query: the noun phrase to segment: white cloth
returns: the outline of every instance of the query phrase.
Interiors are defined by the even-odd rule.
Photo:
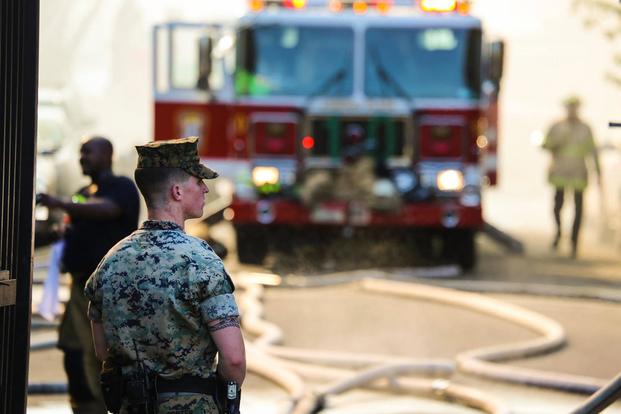
[[[50,257],[48,267],[48,273],[44,283],[43,295],[38,307],[39,314],[48,321],[54,321],[56,317],[60,312],[59,291],[59,285],[61,261],[65,244],[64,240],[61,240],[54,243],[51,248]]]

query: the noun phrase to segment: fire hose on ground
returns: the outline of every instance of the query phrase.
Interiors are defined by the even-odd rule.
[[[243,328],[256,339],[248,345],[248,371],[266,378],[285,390],[292,400],[291,414],[307,414],[317,412],[322,408],[327,398],[354,388],[363,387],[381,391],[404,392],[453,401],[491,413],[509,413],[508,408],[484,392],[454,384],[445,379],[397,378],[403,375],[420,374],[446,377],[455,371],[455,363],[445,360],[418,360],[371,354],[352,354],[341,352],[312,351],[275,346],[283,339],[282,329],[262,319],[262,303],[263,285],[281,285],[282,279],[276,275],[260,274],[242,274],[236,278],[236,284],[244,290],[239,300],[243,313]],[[529,341],[468,351],[457,356],[457,369],[463,372],[496,380],[590,394],[605,385],[600,379],[501,365],[500,362],[551,352],[563,347],[566,341],[564,329],[553,320],[520,307],[476,294],[425,285],[374,279],[365,279],[355,283],[366,291],[439,302],[462,307],[509,321],[527,328],[542,336]],[[621,378],[616,378],[610,385],[591,397],[575,414],[597,413],[610,404],[620,395]],[[335,381],[332,385],[313,392],[306,387],[302,377]],[[55,386],[53,391],[33,383],[30,392],[54,392],[64,387]],[[319,363],[350,368],[319,367]],[[329,285],[325,277],[320,285]],[[343,283],[342,277],[335,283]]]
[[[310,371],[321,373],[329,379],[338,382],[323,390],[316,392],[305,391],[303,398],[299,398],[299,393],[292,395],[294,402],[290,414],[309,414],[319,412],[323,407],[327,397],[363,386],[386,391],[408,392],[458,403],[478,409],[488,413],[501,414],[509,413],[508,408],[491,396],[483,392],[466,387],[452,384],[446,380],[437,380],[412,378],[396,379],[401,375],[414,373],[439,374],[449,375],[454,371],[453,362],[409,360],[405,358],[395,358],[372,355],[363,355],[306,351],[273,346],[283,338],[280,328],[262,319],[262,310],[261,297],[263,288],[256,285],[256,277],[245,277],[236,278],[236,284],[244,289],[244,293],[240,299],[240,306],[243,310],[242,324],[245,330],[256,337],[251,346],[253,350],[252,357],[262,359],[267,352],[281,357],[285,355],[306,360],[306,364],[289,362],[282,364],[303,376]],[[324,362],[354,363],[359,366],[364,365],[372,367],[360,372],[310,365],[315,359]],[[272,372],[264,372],[263,376],[268,379],[275,380]]]
[[[589,394],[595,392],[605,384],[601,379],[549,372],[498,364],[500,362],[535,356],[558,350],[566,344],[566,335],[561,325],[549,318],[523,308],[481,295],[424,285],[372,279],[361,282],[362,289],[374,292],[434,301],[461,307],[499,318],[522,326],[542,336],[532,340],[468,351],[457,356],[458,369],[465,373],[473,374],[495,380]]]
[[[501,362],[552,352],[564,346],[566,342],[564,330],[558,323],[541,315],[513,305],[478,295],[422,285],[368,279],[359,283],[363,289],[388,294],[393,294],[427,300],[432,300],[464,307],[518,324],[542,335],[540,338],[519,343],[485,348],[462,353],[457,358],[459,369],[464,372],[496,380],[555,389],[572,392],[591,393],[601,388],[605,381],[595,378],[529,369],[499,364]],[[278,351],[278,347],[271,347],[270,351],[282,357],[293,351]],[[298,357],[310,359],[310,355],[302,356],[298,350]],[[377,356],[368,360],[378,362]],[[324,355],[318,357],[325,362],[326,356]],[[335,357],[331,357],[331,362],[335,363]],[[358,364],[361,358],[354,358]],[[305,371],[298,365],[298,371]],[[607,397],[611,401],[610,390]],[[309,367],[304,370],[309,373]],[[324,398],[322,393],[318,398]],[[317,374],[317,370],[310,370]],[[589,411],[580,411],[581,414]],[[375,372],[373,367],[370,372]]]
[[[296,413],[312,413],[317,412],[324,408],[328,397],[338,395],[356,388],[364,388],[376,391],[415,395],[459,404],[480,410],[487,413],[510,413],[509,408],[489,394],[472,388],[455,384],[448,380],[441,378],[437,379],[402,377],[403,375],[420,374],[420,364],[408,365],[407,363],[378,365],[362,371],[355,371],[336,368],[322,367],[294,362],[287,362],[285,365],[306,378],[318,380],[330,380],[333,384],[320,389],[300,404],[305,408],[310,406],[316,408],[312,410],[299,409]]]

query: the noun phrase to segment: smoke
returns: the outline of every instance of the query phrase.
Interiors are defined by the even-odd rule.
[[[109,136],[115,145],[116,152],[122,159],[124,153],[133,152],[133,145],[151,140],[153,120],[152,61],[152,29],[155,24],[171,21],[214,22],[231,21],[245,11],[245,0],[232,0],[225,2],[210,0],[186,0],[182,2],[171,0],[84,0],[77,2],[70,0],[47,0],[41,3],[39,80],[41,88],[62,90],[71,102],[66,104],[81,109],[78,119],[73,120],[82,127],[72,126],[72,140],[77,139],[76,135],[95,133]]]

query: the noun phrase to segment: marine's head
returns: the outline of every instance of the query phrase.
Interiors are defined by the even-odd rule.
[[[138,187],[145,199],[147,206],[150,210],[157,210],[175,208],[181,209],[185,218],[196,218],[202,215],[204,203],[204,196],[208,191],[207,187],[203,180],[216,178],[218,174],[201,163],[197,149],[198,138],[191,137],[164,141],[157,141],[136,147],[138,154],[138,163],[135,172],[135,180]]]

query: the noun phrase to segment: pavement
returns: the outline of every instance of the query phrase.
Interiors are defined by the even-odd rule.
[[[373,353],[416,358],[451,358],[461,352],[485,346],[534,338],[533,334],[525,329],[491,317],[445,305],[380,296],[361,291],[349,285],[331,287],[296,289],[273,288],[267,290],[264,298],[266,319],[282,328],[285,339],[283,345],[298,348],[356,353]],[[561,323],[568,332],[569,346],[554,354],[513,362],[518,366],[608,379],[617,374],[618,344],[621,340],[621,331],[609,328],[621,324],[620,305],[600,302],[506,295],[491,295],[498,299],[536,311]],[[515,414],[541,414],[566,413],[580,404],[586,396],[501,383],[457,374],[453,379],[455,383],[483,390],[509,405]],[[372,413],[440,413],[444,414],[478,412],[458,406],[415,396],[391,395],[358,390],[328,399],[326,414]],[[250,375],[244,387],[244,413],[280,413],[287,406],[288,400],[284,392],[261,378]],[[64,380],[60,351],[49,350],[31,353],[30,382],[56,382]],[[70,413],[64,396],[30,396],[28,413]],[[621,413],[621,406],[606,412]],[[311,386],[321,386],[316,382],[311,382]]]
[[[285,333],[285,345],[316,350],[348,351],[354,353],[377,353],[415,358],[451,358],[460,353],[471,349],[534,338],[534,334],[523,328],[498,319],[462,309],[440,304],[374,295],[345,286],[298,289],[270,289],[265,296],[266,318],[281,327]],[[517,366],[607,379],[617,375],[619,366],[612,361],[618,361],[617,345],[621,339],[620,331],[610,328],[621,322],[619,305],[601,302],[507,295],[490,295],[494,298],[538,312],[561,323],[568,333],[569,345],[554,354],[512,362]],[[495,382],[458,374],[454,379],[456,383],[487,391],[508,404],[515,413],[565,413],[576,407],[584,400],[585,396]],[[408,400],[409,408],[396,408],[382,396],[375,403],[383,406],[382,413],[429,412],[468,412],[454,407],[447,411],[412,411],[412,407],[427,407]],[[359,402],[352,401],[352,396],[334,399],[333,413],[366,412],[353,409]],[[405,403],[402,396],[395,404]],[[621,407],[607,412],[621,412]]]
[[[453,358],[460,352],[484,346],[533,338],[533,332],[501,320],[469,311],[435,303],[376,295],[356,289],[355,285],[342,284],[317,288],[268,288],[264,294],[265,318],[284,331],[284,345],[315,350],[331,350],[355,353],[377,353],[418,358]],[[485,295],[538,312],[561,323],[568,335],[569,345],[549,355],[512,362],[518,366],[609,379],[618,373],[620,367],[617,346],[621,341],[621,333],[617,328],[621,322],[620,304],[608,301],[496,293]],[[596,287],[615,291],[621,284],[621,266],[614,250],[588,243],[576,262],[548,250],[546,237],[542,234],[526,238],[526,255],[520,256],[511,255],[482,235],[476,240],[482,256],[476,271],[468,274],[456,274],[449,278],[428,278],[429,283],[508,282],[513,284],[535,286],[541,285],[573,287],[587,290]],[[419,396],[378,393],[362,389],[328,398],[325,414],[378,413],[404,414],[408,413],[451,414],[472,413],[480,411]],[[490,393],[508,405],[514,414],[542,414],[567,413],[584,401],[586,396],[496,382],[457,373],[451,381]],[[284,413],[290,401],[282,390],[265,380],[250,374],[244,388],[243,413],[249,414]],[[60,352],[54,349],[31,352],[29,382],[65,382]],[[28,396],[28,414],[70,414],[65,396]],[[226,244],[231,253],[226,266],[233,273],[243,270],[266,270],[259,268],[248,268],[236,262],[232,230],[227,224],[211,227],[212,236]],[[47,253],[45,249],[35,252],[35,282],[45,279],[45,269],[39,265],[45,262]],[[54,331],[33,331],[33,342],[54,338]],[[323,273],[338,271],[352,275],[351,263],[341,269],[331,264]],[[34,304],[41,296],[41,285],[35,284],[33,292]],[[321,277],[322,270],[320,264],[313,272],[313,278]],[[606,412],[621,413],[621,407],[612,407]],[[321,387],[322,383],[310,380],[310,387]],[[421,277],[413,277],[412,282],[421,282]],[[359,268],[355,274],[363,274],[367,271]],[[296,276],[311,278],[299,271]],[[67,292],[61,288],[61,300]],[[193,230],[198,233],[204,230],[198,227]],[[371,276],[378,270],[368,270]]]

